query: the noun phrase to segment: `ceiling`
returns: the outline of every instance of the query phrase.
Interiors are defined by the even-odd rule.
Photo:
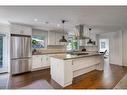
[[[8,7],[4,6],[1,6],[0,9],[0,23],[5,23],[12,22],[26,24],[30,25],[37,28],[49,30],[53,30],[58,29],[56,30],[62,29],[62,25],[61,20],[62,20],[64,19],[68,21],[64,24],[66,30],[69,31],[73,31],[75,25],[80,24],[85,24],[91,26],[127,26],[127,7],[125,6],[12,6]]]

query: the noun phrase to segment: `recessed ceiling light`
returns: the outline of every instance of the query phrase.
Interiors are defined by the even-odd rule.
[[[37,22],[39,20],[35,18],[34,21]]]
[[[60,24],[57,24],[57,27],[60,27]]]

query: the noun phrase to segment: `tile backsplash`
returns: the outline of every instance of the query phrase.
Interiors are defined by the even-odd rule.
[[[81,51],[84,47],[86,50],[87,51],[98,51],[98,47],[96,46],[87,46],[83,47],[85,46],[80,46],[79,50]]]
[[[60,49],[65,50],[66,46],[60,45],[49,45],[48,44],[47,49]]]

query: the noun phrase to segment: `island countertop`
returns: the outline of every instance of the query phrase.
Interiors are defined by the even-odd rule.
[[[98,53],[89,53],[85,55],[75,55],[64,53],[62,54],[57,54],[50,56],[52,57],[63,60],[66,60],[73,59],[86,57],[97,56],[102,56],[104,54]]]

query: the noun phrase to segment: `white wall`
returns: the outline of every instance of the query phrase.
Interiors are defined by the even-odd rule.
[[[126,30],[124,31],[123,32],[123,38],[122,36],[123,40],[122,38],[123,42],[122,46],[123,48],[122,47],[123,51],[123,65],[126,66],[127,66],[127,30]]]
[[[7,62],[7,65],[6,65],[9,73],[10,71],[10,27],[8,25],[0,24],[0,34],[5,34],[6,36],[5,37],[5,41],[4,39],[6,46],[4,49],[5,51],[3,52],[5,52],[4,56],[5,60],[4,60],[6,64]],[[6,48],[6,49],[5,50],[5,48]]]
[[[99,38],[104,39],[102,38],[107,39],[109,39],[109,58],[110,56],[109,60],[110,64],[113,64],[122,66],[123,65],[122,60],[122,31],[116,31],[114,32],[110,32],[102,34],[100,34]]]

